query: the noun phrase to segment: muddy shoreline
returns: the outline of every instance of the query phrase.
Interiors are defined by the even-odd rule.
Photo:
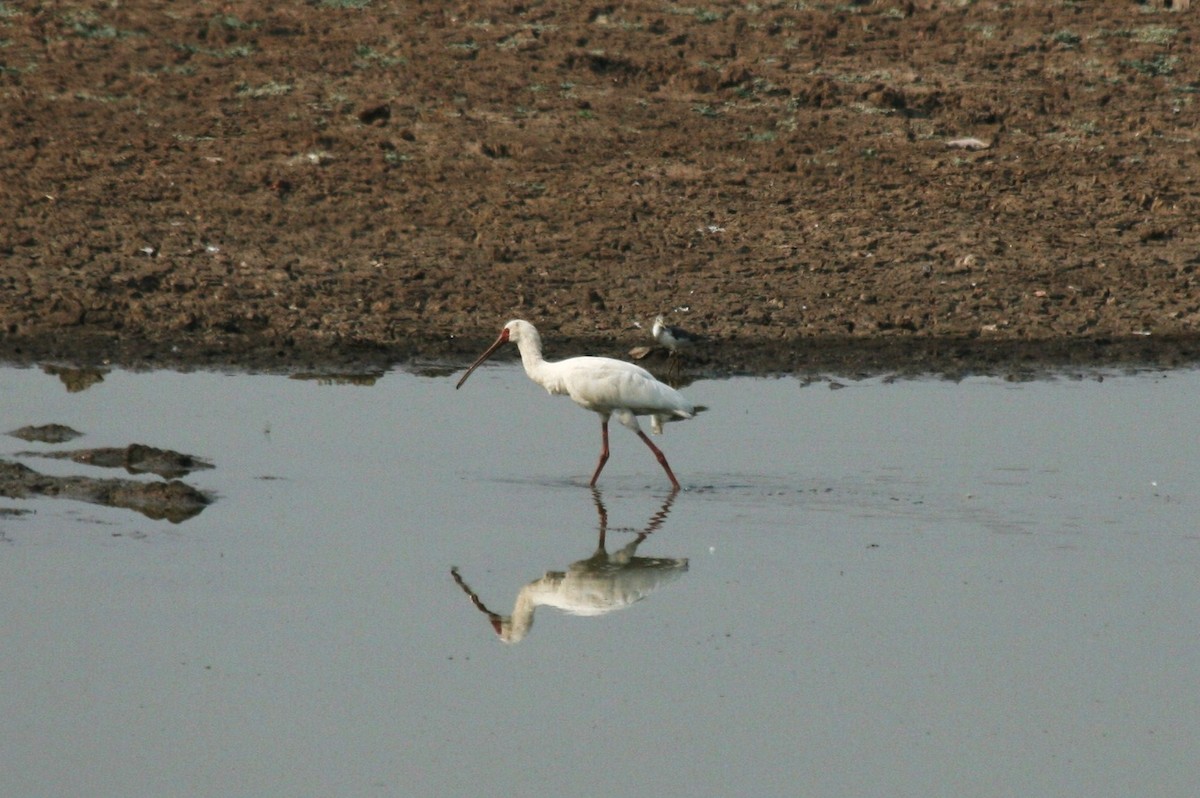
[[[846,336],[842,338],[792,341],[709,341],[683,358],[682,372],[688,379],[742,376],[930,376],[956,377],[983,375],[1023,378],[1113,370],[1169,369],[1200,366],[1200,338],[1139,336],[1125,339],[1067,339],[1035,341],[894,337],[868,338]],[[317,376],[376,374],[396,367],[426,376],[445,376],[463,369],[492,339],[490,335],[441,341],[412,342],[406,347],[362,344],[330,346],[318,349],[273,346],[268,342],[172,343],[136,342],[105,337],[78,339],[58,337],[0,344],[0,362],[24,367],[37,365],[73,369],[125,368],[135,370],[163,368],[181,371],[215,369]],[[619,338],[551,340],[546,355],[552,359],[582,354],[599,354],[632,360],[629,352],[645,343],[644,331],[632,331]],[[658,374],[669,371],[667,352],[656,348],[638,362]],[[501,352],[495,361],[516,360],[516,352]]]
[[[1188,365],[1200,361],[1200,159],[1200,16],[1184,3],[905,2],[709,4],[701,8],[638,2],[584,8],[573,4],[319,2],[272,7],[249,2],[135,0],[119,4],[2,5],[0,35],[0,361],[65,365],[351,372],[399,365],[425,373],[468,362],[510,318],[526,318],[541,329],[551,358],[588,352],[618,356],[649,343],[644,330],[657,313],[714,341],[689,364],[693,375],[816,373],[1005,373],[1037,369]]]

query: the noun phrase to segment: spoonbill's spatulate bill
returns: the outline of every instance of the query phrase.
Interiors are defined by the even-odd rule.
[[[640,428],[636,416],[650,416],[652,432],[660,435],[663,422],[692,418],[699,409],[686,400],[678,391],[657,380],[646,370],[634,364],[606,357],[576,357],[550,363],[543,358],[541,338],[534,326],[527,321],[513,320],[505,325],[496,341],[473,363],[455,386],[459,389],[475,369],[506,343],[517,344],[525,371],[532,380],[554,395],[566,394],[578,405],[601,416],[602,448],[597,466],[589,484],[594,487],[609,456],[608,423],[614,414],[621,424],[637,433],[655,455],[676,490],[681,488],[663,453]]]

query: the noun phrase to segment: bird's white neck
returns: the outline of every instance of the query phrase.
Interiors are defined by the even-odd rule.
[[[542,353],[542,341],[536,330],[530,327],[517,342],[518,349],[520,353],[524,369],[528,377],[539,384],[545,385],[545,368],[550,365],[545,360]]]
[[[534,618],[534,613],[539,603],[530,595],[527,587],[522,589],[518,595],[512,615],[501,619],[501,628],[500,635],[504,642],[513,643],[518,643],[527,635],[533,624]]]

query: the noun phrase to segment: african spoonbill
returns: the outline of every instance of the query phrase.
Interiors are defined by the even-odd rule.
[[[456,385],[459,389],[475,369],[506,343],[514,343],[518,347],[526,375],[553,395],[567,394],[577,405],[600,415],[602,431],[602,448],[596,468],[589,484],[594,486],[609,457],[608,422],[613,415],[623,425],[635,432],[651,450],[665,471],[676,491],[681,488],[663,453],[640,428],[637,416],[650,416],[652,432],[661,435],[663,422],[691,418],[700,410],[674,389],[656,379],[646,370],[632,363],[605,357],[581,356],[550,363],[543,358],[541,338],[535,327],[525,320],[511,320],[504,326],[495,342],[472,364]]]

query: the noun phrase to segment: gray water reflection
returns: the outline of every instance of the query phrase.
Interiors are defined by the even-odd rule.
[[[520,588],[511,614],[506,616],[490,610],[464,580],[456,567],[451,569],[452,577],[476,607],[487,616],[496,634],[506,643],[519,643],[529,632],[533,624],[535,611],[540,607],[551,607],[577,616],[599,616],[632,606],[660,588],[676,580],[688,569],[687,558],[673,558],[636,556],[639,547],[649,535],[662,527],[679,492],[673,490],[660,508],[630,542],[614,552],[607,551],[608,515],[600,490],[592,489],[592,497],[599,519],[598,544],[592,555],[569,565],[565,571],[548,571],[541,577]]]
[[[213,503],[178,525],[117,508],[51,498],[0,499],[0,796],[541,795],[569,790],[578,795],[1189,796],[1200,781],[1200,635],[1200,537],[1198,533],[1200,377],[1195,371],[1032,383],[850,380],[838,391],[789,379],[697,381],[687,393],[711,411],[665,432],[682,491],[641,548],[689,562],[687,574],[630,610],[585,619],[548,611],[519,646],[500,646],[449,574],[453,565],[488,602],[510,597],[546,566],[577,562],[595,540],[598,517],[586,484],[594,464],[594,418],[532,385],[516,365],[477,371],[484,390],[454,392],[453,379],[386,373],[369,385],[249,375],[110,372],[82,392],[37,369],[0,369],[0,431],[58,422],[84,434],[69,445],[97,450],[142,441],[214,463],[186,478]],[[632,434],[615,429],[602,498],[612,526],[642,530],[666,502],[661,471]],[[106,475],[93,465],[39,457],[38,468],[54,475]],[[57,446],[0,436],[0,459]],[[626,533],[608,528],[608,544],[618,550]]]

